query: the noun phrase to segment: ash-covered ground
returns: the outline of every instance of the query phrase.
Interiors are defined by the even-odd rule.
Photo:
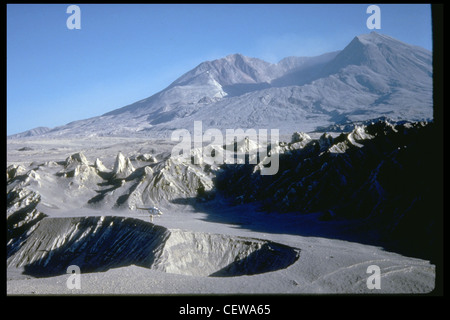
[[[170,156],[175,142],[155,139],[102,137],[71,139],[7,139],[7,294],[140,294],[275,293],[428,293],[435,288],[435,252],[431,249],[440,243],[437,225],[440,212],[424,211],[435,200],[432,187],[427,188],[433,151],[423,154],[423,144],[432,134],[432,123],[390,123],[380,121],[355,127],[349,133],[319,134],[294,133],[290,139],[269,146],[270,155],[279,154],[279,169],[276,175],[261,176],[262,159],[258,158],[258,163],[212,164],[202,161],[203,149],[193,149],[191,159]],[[70,275],[66,269],[71,265],[80,266],[81,289],[69,289],[66,282]],[[380,289],[368,289],[368,267],[374,265],[380,267]],[[235,152],[250,152],[261,147],[245,139],[234,145]],[[146,211],[138,208],[157,206],[163,214],[151,218]],[[218,145],[211,149],[224,150],[226,146]]]

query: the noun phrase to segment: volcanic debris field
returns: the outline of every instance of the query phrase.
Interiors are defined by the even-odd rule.
[[[109,294],[304,293],[428,293],[435,288],[435,248],[440,242],[437,221],[440,213],[432,209],[436,198],[433,187],[433,148],[423,152],[434,133],[432,122],[399,122],[377,119],[332,132],[296,132],[277,143],[262,145],[245,138],[234,143],[234,151],[250,156],[262,148],[279,157],[279,171],[274,175],[261,175],[261,169],[267,165],[258,155],[256,165],[245,161],[220,164],[203,161],[203,148],[192,149],[191,157],[172,156],[171,151],[176,143],[162,139],[105,137],[7,139],[7,294]],[[77,265],[81,271],[81,289],[67,289],[67,267]],[[382,287],[375,290],[367,288],[368,268],[372,265],[380,266]],[[157,206],[164,213],[150,220],[149,214],[137,208]],[[225,151],[226,145],[205,146],[207,152]]]

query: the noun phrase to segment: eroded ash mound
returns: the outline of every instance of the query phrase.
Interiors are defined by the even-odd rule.
[[[69,265],[76,265],[84,272],[99,272],[114,268],[135,265],[170,273],[197,276],[208,276],[223,277],[258,274],[286,268],[295,262],[299,257],[300,250],[270,241],[226,235],[168,229],[137,219],[113,216],[98,216],[96,217],[52,218],[46,217],[32,224],[31,228],[22,227],[24,234],[14,234],[8,241],[8,254],[7,263],[8,267],[23,267],[26,274],[38,277],[45,277],[65,274]]]

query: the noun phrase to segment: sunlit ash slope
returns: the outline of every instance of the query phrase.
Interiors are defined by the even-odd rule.
[[[373,32],[355,37],[343,50],[314,57],[288,57],[275,64],[237,54],[216,60],[202,63],[176,80],[168,87],[150,97],[98,117],[77,121],[46,131],[27,132],[14,136],[19,137],[31,134],[49,136],[77,136],[128,135],[169,136],[172,130],[182,128],[191,129],[195,120],[202,120],[204,128],[211,127],[222,129],[231,128],[279,128],[282,133],[289,134],[297,130],[309,132],[320,126],[327,126],[348,121],[364,120],[385,116],[395,120],[420,120],[432,118],[432,55],[428,50],[401,42],[388,36]]]

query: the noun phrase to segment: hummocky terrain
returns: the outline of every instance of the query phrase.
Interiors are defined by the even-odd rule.
[[[189,158],[171,156],[167,151],[150,154],[150,150],[158,147],[158,141],[147,140],[104,138],[101,153],[104,159],[90,158],[100,150],[88,146],[88,140],[64,144],[58,139],[41,143],[35,140],[9,141],[11,159],[23,159],[23,154],[32,154],[38,160],[30,163],[17,161],[7,167],[7,256],[9,293],[70,293],[65,284],[67,266],[78,265],[83,273],[83,293],[368,293],[366,270],[371,265],[378,265],[382,271],[381,290],[385,293],[428,293],[434,288],[435,266],[428,261],[434,261],[435,248],[439,243],[439,212],[433,211],[436,198],[432,183],[432,152],[422,153],[422,144],[433,136],[433,124],[418,122],[395,124],[380,119],[372,124],[356,126],[354,130],[333,137],[325,132],[316,139],[305,133],[294,133],[290,141],[271,146],[272,155],[279,153],[280,169],[275,176],[260,176],[262,161],[256,164],[245,163],[212,165],[203,162],[196,164]],[[153,220],[138,207],[158,206],[164,213]],[[63,154],[80,148],[79,142],[85,145],[84,151],[72,153],[65,160],[45,161],[48,156],[56,160]],[[251,143],[244,139],[236,148]],[[112,152],[118,152],[114,157],[107,158]],[[131,151],[139,145],[140,152]]]
[[[373,33],[356,37],[341,51],[308,58],[291,57],[274,64],[238,55],[204,63],[180,77],[166,89],[148,98],[99,117],[78,121],[56,128],[39,128],[10,137],[7,142],[7,289],[9,294],[114,293],[122,294],[147,293],[427,293],[435,288],[435,262],[439,257],[441,214],[434,205],[440,200],[434,180],[439,171],[433,164],[438,153],[433,142],[436,132],[432,119],[432,78],[431,53],[380,34]],[[214,163],[207,162],[204,154],[221,152],[229,148],[225,143],[194,147],[188,156],[171,154],[176,142],[167,139],[174,129],[192,129],[193,122],[200,119],[206,128],[280,128],[280,140],[263,143],[245,137],[231,145],[234,152],[245,156],[234,162]],[[81,271],[81,289],[67,289],[67,267],[77,265]],[[370,289],[368,267],[374,265],[380,268],[380,289]],[[262,175],[268,157],[278,157],[279,167],[274,175]],[[140,208],[157,206],[164,213],[153,218]],[[266,149],[266,157],[257,152]]]

